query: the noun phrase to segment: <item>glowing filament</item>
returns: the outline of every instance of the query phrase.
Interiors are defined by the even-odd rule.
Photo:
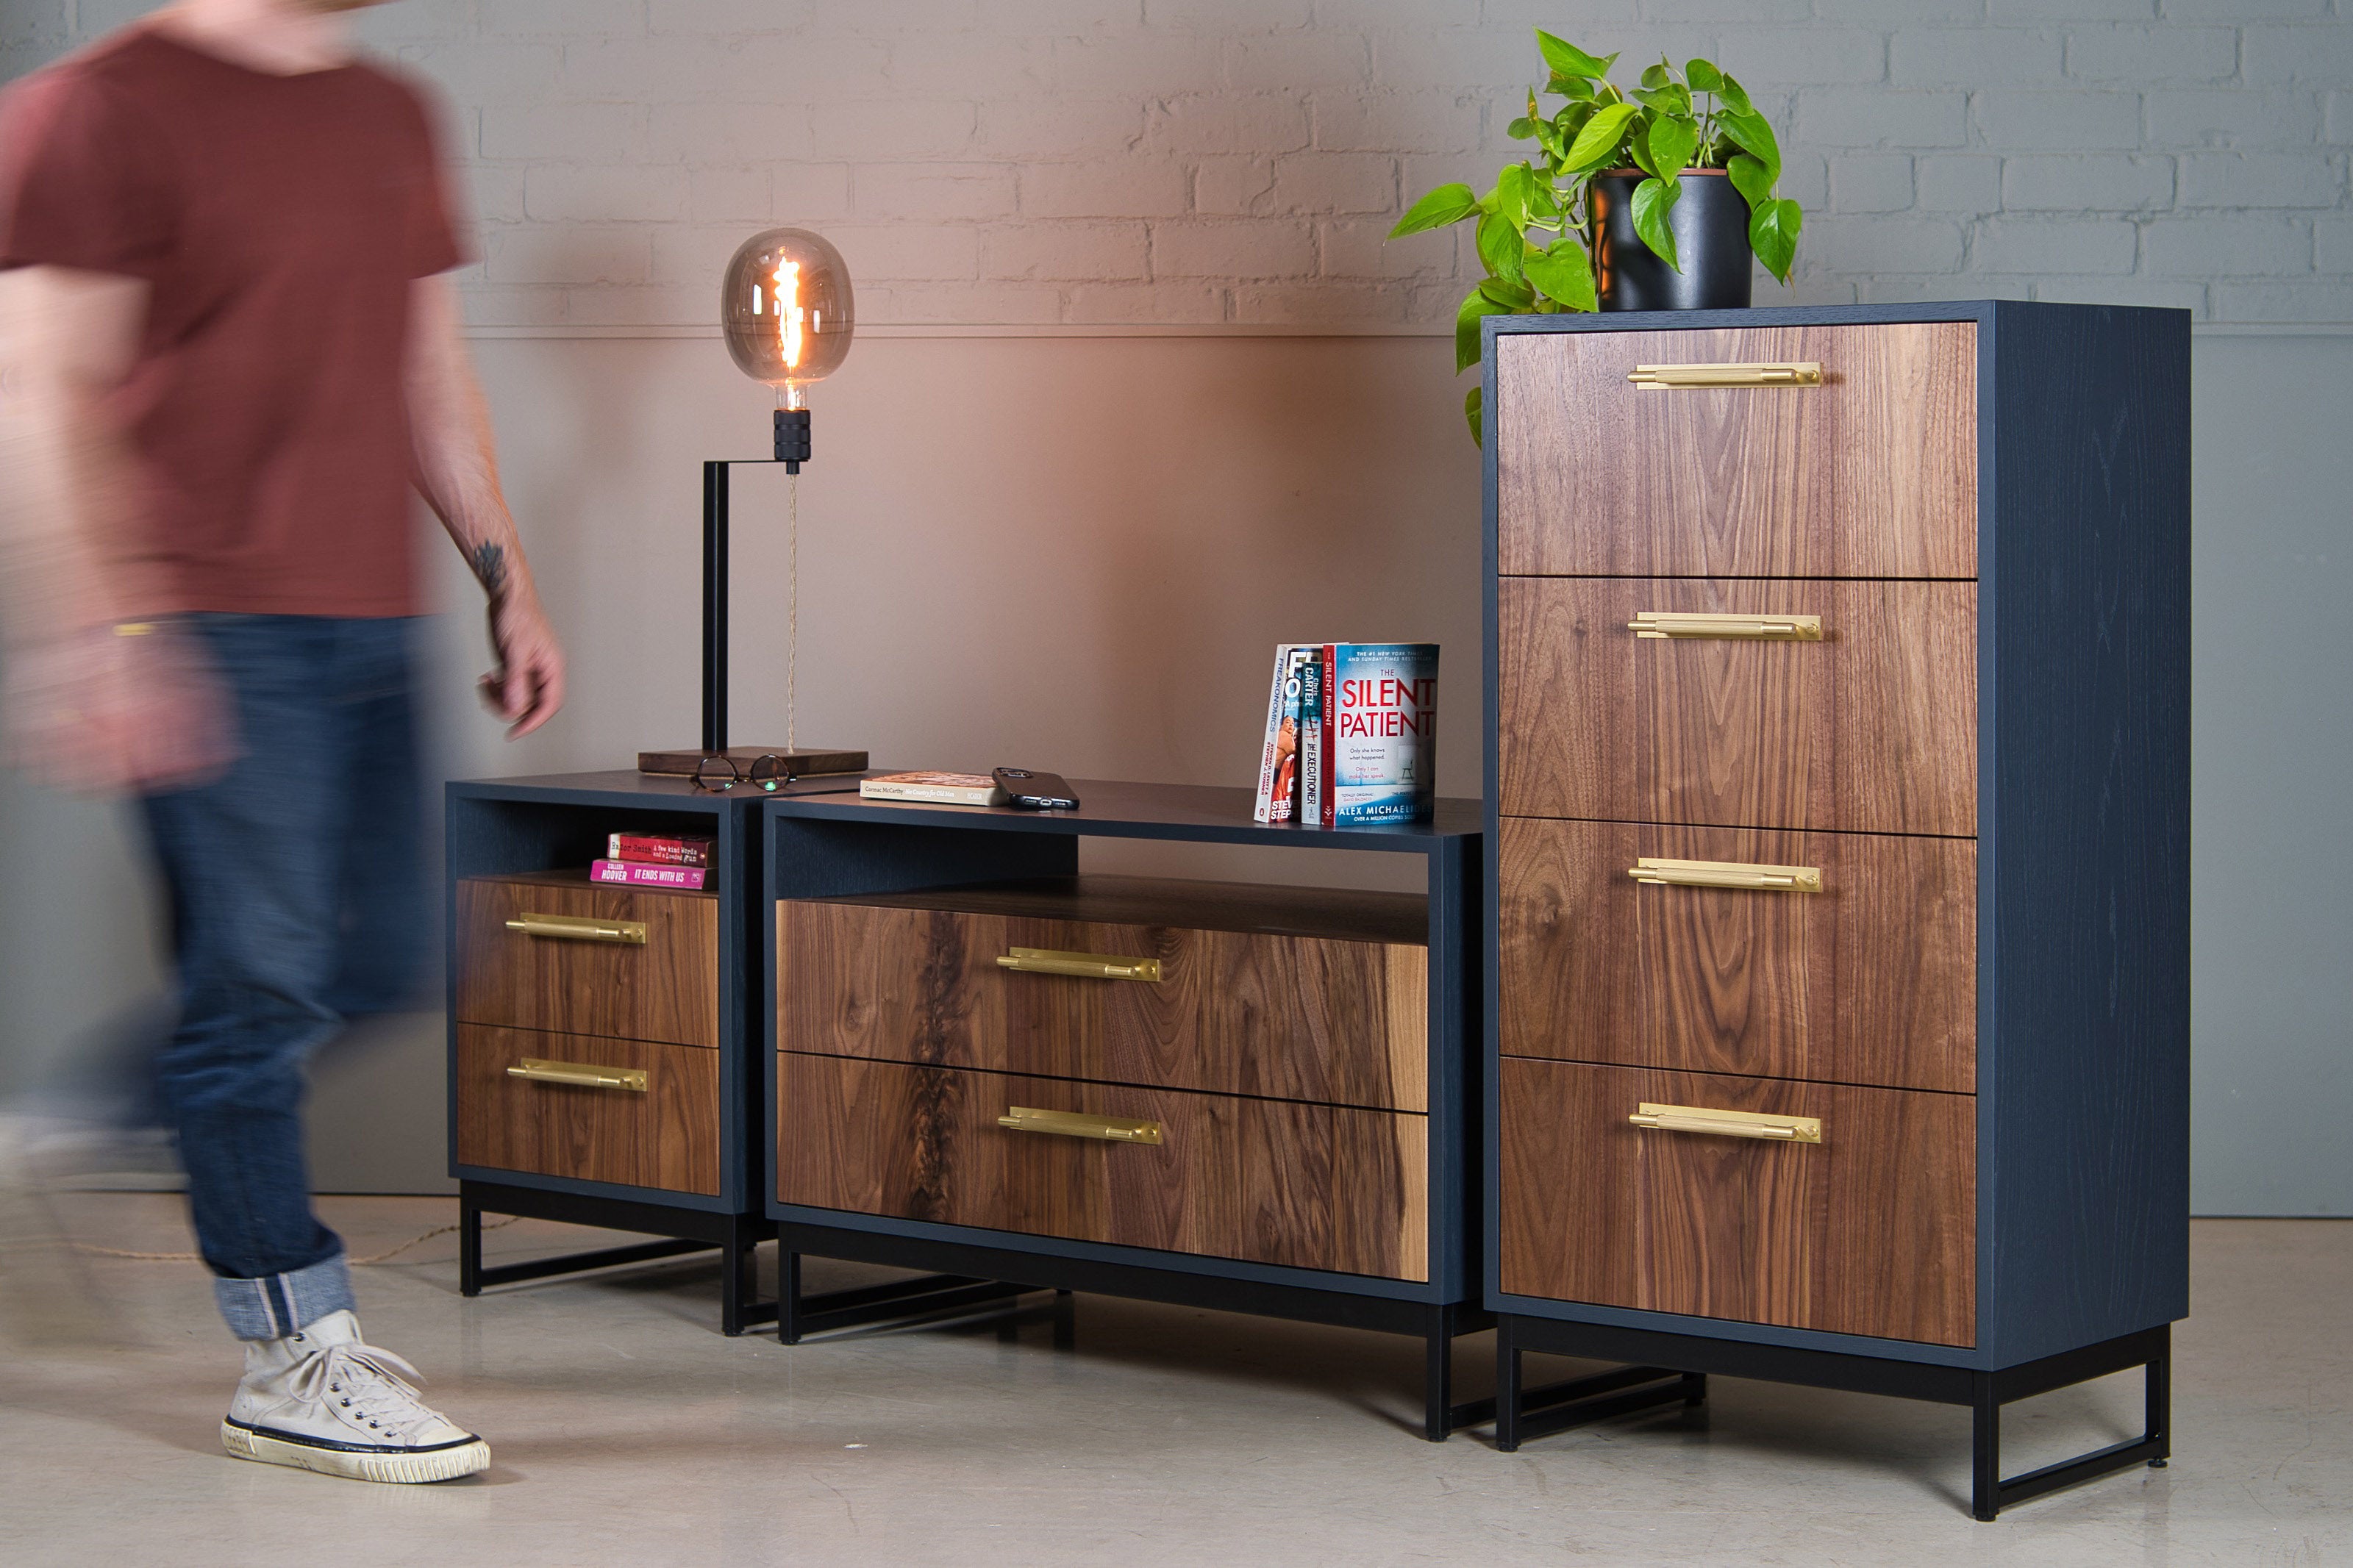
[[[788,373],[797,368],[804,351],[804,326],[807,314],[799,301],[799,263],[783,258],[773,275],[778,320],[779,353],[783,366]]]

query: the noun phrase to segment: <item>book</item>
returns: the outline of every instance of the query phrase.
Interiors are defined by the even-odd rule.
[[[1331,644],[1325,707],[1327,733],[1322,743],[1329,768],[1325,825],[1340,826],[1428,820],[1434,813],[1438,644]]]
[[[1325,761],[1329,750],[1325,743],[1325,664],[1322,649],[1311,649],[1309,658],[1301,665],[1298,806],[1294,819],[1311,826],[1324,825],[1326,800]]]
[[[616,832],[609,835],[607,855],[610,859],[644,864],[707,868],[711,865],[714,840],[708,837],[638,835]]]
[[[659,865],[609,858],[597,858],[591,863],[590,880],[596,883],[697,890],[704,889],[708,872],[705,868],[671,865]]]
[[[1009,796],[989,775],[938,772],[908,772],[864,779],[859,786],[861,797],[983,806],[1006,805]]]
[[[1289,821],[1297,776],[1299,669],[1312,655],[1315,645],[1279,644],[1272,680],[1258,790],[1253,809],[1254,822]]]

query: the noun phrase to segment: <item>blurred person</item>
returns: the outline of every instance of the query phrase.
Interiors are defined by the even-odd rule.
[[[406,493],[413,484],[441,520],[486,591],[496,665],[482,695],[520,736],[543,725],[563,702],[564,665],[501,493],[486,411],[461,341],[449,270],[462,258],[418,89],[353,55],[350,15],[375,0],[183,0],[12,86],[0,100],[0,522],[5,522],[9,745],[18,762],[66,787],[135,793],[167,894],[176,967],[177,1023],[154,1059],[160,1105],[187,1173],[192,1227],[246,1364],[221,1435],[231,1455],[364,1479],[431,1481],[482,1469],[488,1445],[421,1403],[409,1364],[362,1338],[342,1242],[312,1212],[299,1118],[305,1059],[349,1018],[397,1005],[414,981],[426,920],[415,692],[418,592]]]

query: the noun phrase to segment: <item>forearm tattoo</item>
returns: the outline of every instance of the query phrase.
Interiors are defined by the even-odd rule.
[[[487,594],[494,597],[502,591],[506,576],[503,547],[495,542],[483,542],[473,548],[470,558],[473,570]]]

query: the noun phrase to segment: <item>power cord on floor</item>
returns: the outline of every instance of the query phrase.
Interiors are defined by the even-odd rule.
[[[145,1252],[113,1248],[81,1243],[73,1243],[75,1250],[87,1255],[130,1260],[189,1262],[201,1261],[200,1255],[193,1252],[174,1253]],[[433,1228],[385,1251],[366,1257],[347,1259],[350,1266],[362,1267],[381,1264],[428,1240],[461,1229],[460,1224],[448,1224]],[[487,1232],[517,1223],[522,1216],[511,1216],[482,1225],[481,1229]]]

